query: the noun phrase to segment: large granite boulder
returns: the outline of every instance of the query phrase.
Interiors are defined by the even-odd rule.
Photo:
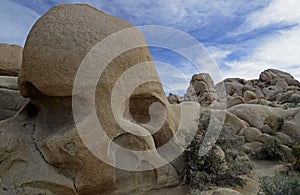
[[[140,31],[128,23],[99,11],[87,5],[61,5],[51,9],[35,23],[28,36],[24,47],[22,67],[19,76],[19,83],[21,94],[25,97],[30,98],[30,102],[15,117],[0,123],[0,141],[1,169],[0,173],[1,183],[0,195],[8,192],[14,194],[116,194],[139,193],[144,190],[173,186],[179,184],[179,178],[176,169],[170,164],[171,158],[179,149],[175,147],[170,150],[156,150],[165,145],[173,138],[178,125],[174,111],[167,100],[144,39]],[[107,41],[110,34],[113,41],[97,49],[98,43]],[[127,50],[119,55],[110,56],[127,46]],[[104,71],[97,77],[89,76],[100,69]],[[147,78],[146,82],[135,84],[141,78]],[[84,69],[80,67],[82,63],[91,67]],[[81,79],[78,85],[75,79],[78,74]],[[91,82],[89,78],[96,78],[97,84]],[[80,77],[80,69],[83,73],[84,77]],[[132,70],[132,74],[122,77]],[[191,116],[187,122],[195,120]],[[98,127],[100,123],[103,131]],[[110,62],[109,57],[114,57]],[[132,48],[132,44],[138,46]]]

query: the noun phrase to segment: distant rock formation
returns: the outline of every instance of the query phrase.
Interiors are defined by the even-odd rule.
[[[219,109],[217,102],[223,97],[215,94],[221,94],[224,89],[226,93],[227,110],[225,120],[225,126],[230,127],[234,134],[244,137],[247,143],[243,146],[243,151],[249,155],[253,155],[259,151],[263,145],[270,137],[274,137],[282,142],[282,147],[286,153],[286,157],[290,163],[294,160],[291,157],[289,143],[300,143],[300,87],[299,82],[290,74],[279,70],[269,69],[264,71],[260,74],[259,79],[248,80],[237,78],[228,78],[218,84],[214,85],[210,76],[206,73],[197,74],[192,77],[189,88],[188,88],[183,101],[194,101],[198,102],[204,107],[203,110],[208,109]],[[205,97],[214,97],[209,99],[209,104],[206,103]]]
[[[185,101],[192,101],[199,102],[202,106],[209,105],[213,102],[216,102],[227,97],[227,107],[231,107],[235,105],[247,103],[252,104],[258,104],[271,106],[283,106],[287,104],[293,104],[295,105],[300,104],[300,82],[298,81],[291,75],[282,71],[273,69],[269,69],[264,71],[260,74],[259,79],[249,80],[238,78],[227,78],[221,82],[215,85],[209,74],[203,73],[193,75],[188,88],[181,101],[175,101],[175,97],[181,98],[173,93],[169,98],[169,101],[173,103],[177,102],[178,103]],[[226,96],[220,96],[220,94],[224,94],[224,88]]]
[[[22,62],[22,52],[23,48],[20,46],[16,45],[0,44],[0,76],[17,76],[21,66]]]
[[[184,96],[184,101],[195,101],[201,103],[205,102],[209,104],[217,98],[217,94],[215,88],[214,83],[212,79],[209,74],[205,73],[202,73],[198,74],[194,74],[190,82],[190,86],[189,86],[185,95]]]
[[[256,103],[266,105],[276,104],[280,104],[291,103],[296,104],[300,103],[300,85],[299,81],[295,80],[293,76],[288,73],[273,69],[269,69],[262,72],[257,80],[249,80],[247,81],[243,79],[235,78],[230,79],[226,79],[222,82],[216,85],[216,89],[220,91],[220,87],[224,83],[229,100],[236,96],[239,96],[244,98],[246,102],[251,103]]]

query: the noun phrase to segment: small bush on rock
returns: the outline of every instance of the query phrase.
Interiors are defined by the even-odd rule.
[[[256,159],[261,160],[284,160],[284,154],[282,150],[281,149],[280,145],[282,144],[280,140],[279,140],[275,137],[274,136],[270,136],[266,141],[262,147],[255,155]]]

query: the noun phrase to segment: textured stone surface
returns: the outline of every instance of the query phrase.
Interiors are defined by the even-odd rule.
[[[25,111],[18,114],[12,121],[3,121],[0,131],[5,133],[0,135],[1,139],[18,138],[11,144],[3,141],[0,153],[4,155],[1,162],[9,167],[12,162],[17,159],[20,152],[29,158],[21,162],[22,167],[18,165],[0,172],[0,177],[5,177],[5,183],[6,189],[18,190],[29,183],[25,190],[27,194],[42,193],[65,194],[109,194],[113,193],[120,194],[178,185],[179,181],[176,169],[170,164],[148,171],[137,172],[121,170],[103,162],[91,153],[86,144],[88,142],[99,151],[102,157],[115,159],[116,166],[127,164],[132,167],[154,167],[154,162],[161,161],[166,162],[155,149],[163,145],[173,137],[177,126],[175,119],[175,113],[169,104],[164,92],[144,39],[140,31],[134,28],[126,36],[122,36],[115,39],[117,45],[109,45],[94,55],[98,63],[94,64],[92,72],[99,68],[104,68],[95,91],[90,91],[91,83],[82,78],[79,92],[72,94],[74,78],[81,62],[87,54],[95,45],[106,37],[119,31],[133,26],[126,22],[99,11],[87,5],[61,5],[51,9],[37,21],[28,35],[24,49],[24,55],[23,62],[19,77],[19,84],[22,95],[30,98],[32,106]],[[132,152],[122,152],[110,145],[108,140],[104,140],[102,136],[95,136],[94,133],[97,128],[97,121],[91,122],[92,109],[89,103],[95,101],[97,117],[104,131],[109,138],[119,145],[130,150],[143,151],[152,151],[148,159],[139,158]],[[117,56],[107,64],[103,63],[111,54],[126,43],[138,43],[145,46],[129,50]],[[126,81],[117,84],[118,79],[128,70],[138,64],[140,64]],[[126,95],[137,80],[143,78],[147,78],[151,81],[139,83],[127,99]],[[72,103],[80,108],[80,113],[76,117],[77,125],[75,127],[72,110]],[[134,132],[148,132],[147,136],[134,135]],[[27,173],[13,184],[13,180],[25,172]],[[151,104],[160,105],[160,111],[157,106],[154,113]],[[157,123],[162,121],[162,126],[155,130]],[[118,90],[118,96],[113,96],[113,90]],[[20,147],[13,147],[15,143],[23,143]],[[85,131],[79,135],[80,127]],[[92,98],[95,93],[96,100]],[[152,135],[148,134],[156,130]]]
[[[274,108],[269,107],[261,105],[247,104],[240,104],[242,105],[237,105],[233,107],[228,109],[229,112],[236,115],[237,116],[248,123],[251,127],[255,127],[259,129],[264,125],[263,123],[266,117],[270,115],[272,113],[276,111],[276,109]]]
[[[190,82],[190,85],[187,90],[184,96],[184,100],[187,101],[195,101],[200,103],[204,102],[208,102],[210,103],[217,98],[217,94],[215,88],[214,83],[212,79],[209,74],[205,73],[202,73],[198,74],[194,74]]]
[[[245,102],[243,98],[239,96],[235,96],[237,97],[234,97],[230,100],[227,102],[227,108],[230,108],[237,105],[241,104],[245,104]]]
[[[3,76],[17,76],[21,66],[22,62],[22,52],[23,48],[20,46],[16,45],[0,44],[0,75]]]
[[[235,190],[227,188],[219,188],[213,192],[212,195],[241,195],[241,193]]]
[[[258,139],[261,134],[263,134],[257,129],[252,127],[248,127],[250,128],[247,128],[243,130],[244,136],[247,142],[259,141]]]
[[[0,120],[3,120],[11,117],[17,113],[17,111],[23,107],[28,100],[22,97],[19,92],[17,83],[17,79],[16,77],[6,76],[0,76]]]

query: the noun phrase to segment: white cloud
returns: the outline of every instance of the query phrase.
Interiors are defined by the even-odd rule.
[[[298,24],[300,20],[300,1],[298,0],[274,0],[265,8],[261,10],[259,10],[249,15],[246,20],[244,24],[239,27],[233,34],[237,35],[238,34],[246,33],[257,29],[272,25],[283,25],[281,24],[289,25]]]
[[[16,3],[14,3],[8,0],[1,0],[0,5],[0,22],[1,28],[0,39],[0,43],[5,43],[22,45],[23,47],[27,34],[28,34],[31,27],[37,19],[38,19],[39,15],[33,11]]]
[[[300,24],[300,2],[296,0],[285,1],[283,0],[274,0],[265,8],[257,11],[249,15],[245,21],[231,36],[243,36],[243,33],[246,33],[263,28],[272,29],[272,26],[278,25],[278,28],[290,25],[297,25],[292,28],[283,28],[280,30],[272,30],[263,36],[253,37],[245,43],[239,43],[225,48],[220,48],[222,51],[212,50],[212,53],[223,53],[227,54],[223,58],[219,55],[220,58],[218,60],[219,64],[224,64],[229,69],[221,70],[223,77],[240,77],[248,79],[258,78],[259,73],[268,68],[276,68],[291,73],[296,79],[300,80],[300,57],[299,53],[300,39],[300,26],[296,24]],[[245,55],[238,59],[226,59],[228,52],[232,53],[240,49]]]
[[[129,0],[124,1],[114,0],[104,1],[98,3],[94,2],[92,4],[101,9],[119,17],[125,17],[128,21],[138,25],[151,24],[172,26],[187,31],[199,30],[201,28],[208,26],[213,29],[216,27],[216,23],[223,23],[222,19],[227,18],[233,19],[242,6],[245,11],[255,8],[261,1],[256,0],[251,2],[244,0],[237,1],[235,0],[221,0],[217,1],[205,0],[191,0],[187,1],[177,0],[162,0],[164,1],[151,0],[145,1]],[[93,1],[84,1],[88,3]]]
[[[257,40],[256,43],[257,44],[254,48],[250,48],[249,54],[238,61],[237,60],[225,62],[225,63],[230,69],[227,71],[223,71],[225,76],[232,76],[237,75],[248,79],[253,78],[258,78],[258,74],[262,71],[267,68],[274,68],[282,70],[290,73],[296,78],[300,81],[300,57],[299,53],[300,39],[299,35],[300,33],[300,27],[298,27],[288,30],[281,30],[276,34],[266,38],[262,40]]]

